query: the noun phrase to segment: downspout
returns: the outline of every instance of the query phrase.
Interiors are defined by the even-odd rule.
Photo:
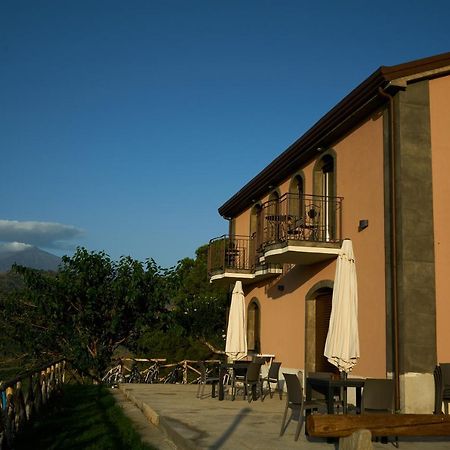
[[[395,391],[395,411],[400,411],[400,384],[399,361],[399,327],[398,304],[397,262],[397,242],[396,227],[397,223],[396,208],[396,189],[395,185],[396,163],[396,145],[394,133],[396,125],[394,111],[394,98],[380,87],[378,92],[383,96],[389,99],[389,137],[390,155],[389,178],[390,200],[390,225],[391,231],[390,235],[391,257],[392,312],[393,332],[393,339],[394,343],[393,350],[393,356]]]

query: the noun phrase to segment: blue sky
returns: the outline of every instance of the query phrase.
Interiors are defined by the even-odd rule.
[[[114,260],[125,254],[141,260],[151,257],[167,268],[186,256],[193,257],[196,248],[227,231],[227,222],[219,216],[216,209],[302,134],[343,97],[381,65],[391,65],[450,51],[449,1],[402,0],[385,4],[357,1],[201,1],[0,0],[0,126],[1,174],[0,241],[36,244],[56,254],[71,254],[78,244],[92,250],[105,250]]]

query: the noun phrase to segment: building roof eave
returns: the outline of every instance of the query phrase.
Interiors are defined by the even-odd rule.
[[[382,66],[354,89],[305,133],[252,179],[218,209],[219,214],[224,217],[233,217],[249,207],[256,201],[269,193],[271,186],[275,186],[291,175],[295,166],[299,166],[313,158],[318,148],[328,146],[335,142],[374,111],[385,103],[386,99],[380,95],[379,91],[393,84],[398,79],[411,76],[430,71],[450,65],[450,52],[443,54],[394,66]],[[393,88],[401,89],[400,85]]]

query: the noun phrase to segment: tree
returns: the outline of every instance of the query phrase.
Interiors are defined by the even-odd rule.
[[[167,314],[158,326],[142,326],[139,338],[134,345],[134,350],[141,355],[166,358],[171,361],[177,361],[181,359],[205,359],[211,356],[212,350],[223,348],[224,344],[223,334],[225,333],[226,313],[228,302],[227,290],[223,287],[218,287],[210,283],[207,274],[207,259],[208,245],[197,248],[195,259],[185,258],[178,262],[177,266],[165,272],[165,291],[168,299],[167,308]]]
[[[173,302],[174,319],[185,331],[187,335],[194,336],[202,341],[210,340],[219,345],[224,345],[222,336],[225,332],[226,312],[228,301],[227,289],[210,283],[207,273],[207,261],[208,245],[197,248],[195,260],[188,258],[181,260],[175,269],[174,280],[176,287]]]
[[[54,274],[50,274],[19,266],[13,269],[23,277],[25,288],[19,291],[7,302],[5,310],[9,322],[22,344],[40,358],[62,356],[72,359],[79,367],[97,375],[101,374],[110,361],[114,349],[137,333],[140,323],[152,324],[158,322],[168,300],[164,294],[165,274],[151,258],[144,264],[129,257],[122,257],[118,262],[114,262],[103,252],[89,252],[83,248],[78,248],[73,257],[63,256],[60,271]]]

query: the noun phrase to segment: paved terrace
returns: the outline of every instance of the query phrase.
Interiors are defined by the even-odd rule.
[[[220,401],[210,398],[196,399],[197,386],[192,385],[136,384],[124,384],[119,387],[127,398],[139,408],[150,422],[155,425],[174,442],[177,449],[229,449],[238,450],[242,449],[271,450],[283,449],[310,450],[333,450],[339,446],[322,439],[307,440],[303,429],[299,440],[295,443],[294,438],[296,421],[291,422],[284,436],[278,437],[285,405],[285,399],[281,400],[275,395],[272,400],[268,395],[263,402],[257,401],[248,402],[239,397],[234,401],[228,400]],[[400,439],[400,448],[404,450],[437,450],[450,449],[450,438],[420,439]],[[374,443],[374,448],[388,450],[395,447],[389,444]],[[210,387],[206,386],[205,393],[210,394]]]

